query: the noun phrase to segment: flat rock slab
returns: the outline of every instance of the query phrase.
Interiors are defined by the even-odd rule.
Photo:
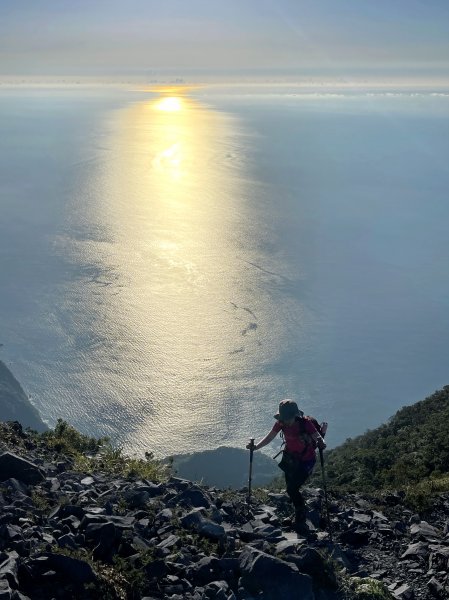
[[[33,485],[42,482],[45,478],[44,474],[37,465],[11,452],[6,452],[0,455],[0,481],[4,481],[11,478],[14,478],[28,485]]]
[[[421,537],[426,539],[431,538],[437,538],[441,536],[440,532],[434,527],[425,521],[421,521],[420,523],[415,523],[411,525],[410,530],[410,534],[415,537]]]
[[[295,565],[247,546],[240,556],[241,582],[247,591],[255,595],[263,594],[264,600],[279,600],[283,598],[291,600],[313,600],[315,596],[313,590],[311,577],[301,573]]]

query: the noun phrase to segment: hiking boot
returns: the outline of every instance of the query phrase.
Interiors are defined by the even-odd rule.
[[[292,518],[295,524],[304,523],[306,520],[307,513],[305,508],[303,507],[297,507],[294,512]]]
[[[281,525],[283,527],[288,527],[286,528],[293,526],[295,520],[289,517],[288,517],[283,519],[282,518]]]
[[[294,530],[300,535],[307,536],[309,532],[308,527],[306,523],[306,511],[301,507],[296,507],[294,515]]]
[[[307,522],[305,520],[296,523],[294,529],[298,536],[304,538],[309,542],[317,540],[317,536],[315,532],[309,526]]]
[[[299,536],[303,537],[308,538],[310,533],[309,529],[305,521],[300,521],[302,522],[296,522],[294,526],[294,530]]]

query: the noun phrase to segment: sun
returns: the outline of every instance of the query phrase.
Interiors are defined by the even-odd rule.
[[[158,110],[170,112],[177,111],[181,110],[182,106],[182,102],[180,98],[176,97],[166,97],[157,102],[155,106]]]

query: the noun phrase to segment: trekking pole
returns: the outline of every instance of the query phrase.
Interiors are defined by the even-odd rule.
[[[249,507],[251,502],[252,484],[252,469],[253,463],[254,443],[255,439],[254,438],[250,438],[250,442],[249,446],[250,452],[249,476],[248,483],[248,492],[247,501]]]
[[[331,543],[333,543],[332,532],[332,527],[330,517],[329,506],[327,492],[327,488],[325,472],[323,451],[320,447],[319,451],[321,467],[322,471],[323,484],[325,503],[329,537]]]

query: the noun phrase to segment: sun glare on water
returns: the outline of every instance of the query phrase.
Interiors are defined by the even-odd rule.
[[[179,111],[182,106],[182,102],[180,98],[174,97],[167,97],[160,100],[155,104],[155,109],[168,112]]]
[[[114,391],[123,410],[137,417],[123,444],[135,448],[146,448],[150,437],[158,451],[165,452],[165,429],[174,427],[178,420],[177,431],[182,442],[178,448],[189,449],[191,435],[197,436],[197,421],[210,419],[210,403],[203,400],[210,394],[216,397],[216,381],[235,367],[235,336],[240,345],[241,324],[227,307],[237,297],[245,301],[245,288],[240,291],[241,271],[234,240],[241,232],[242,199],[245,195],[241,164],[227,159],[239,148],[234,119],[203,106],[194,99],[174,90],[134,102],[117,112],[108,146],[111,150],[109,159],[98,164],[99,174],[95,181],[102,199],[96,218],[109,231],[114,243],[109,258],[126,283],[118,295],[107,296],[103,309],[106,323],[119,323],[124,330],[116,333],[116,339],[125,340],[139,354],[139,391],[129,400],[125,390]]]

